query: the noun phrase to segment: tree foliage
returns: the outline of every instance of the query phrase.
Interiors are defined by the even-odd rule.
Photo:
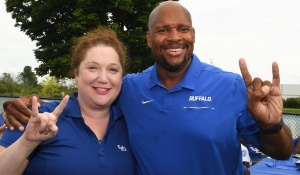
[[[14,95],[15,91],[19,90],[18,89],[18,85],[16,81],[15,81],[10,73],[6,73],[4,72],[0,78],[0,93],[10,95]]]
[[[38,82],[37,78],[35,74],[32,70],[31,66],[25,66],[23,70],[24,71],[20,73],[17,78],[18,78],[18,80],[22,83],[24,88],[27,89],[31,88],[36,87]]]
[[[6,0],[6,11],[12,13],[12,18],[16,20],[15,26],[20,27],[23,32],[36,42],[37,47],[34,51],[36,59],[42,64],[35,69],[38,76],[47,75],[50,71],[50,75],[58,78],[71,77],[70,70],[70,50],[77,37],[81,36],[88,31],[102,25],[107,26],[115,30],[123,43],[127,46],[129,59],[128,60],[127,72],[135,72],[143,70],[153,64],[153,61],[150,50],[147,48],[145,36],[147,29],[147,25],[148,17],[153,8],[163,0],[62,0],[21,0]]]
[[[285,100],[283,100],[283,104],[285,108],[296,108],[300,109],[300,97],[296,97],[298,98],[288,98]]]
[[[42,95],[48,97],[53,97],[57,96],[57,94],[59,91],[60,85],[61,87],[60,83],[58,83],[55,77],[51,76],[47,76],[41,83],[42,87],[43,85],[42,91]]]

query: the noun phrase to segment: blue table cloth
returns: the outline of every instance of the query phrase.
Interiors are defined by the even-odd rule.
[[[254,165],[249,168],[251,175],[300,175],[300,170],[297,169],[295,164],[299,159],[294,158],[292,157],[288,160],[278,160],[268,157],[266,158]]]

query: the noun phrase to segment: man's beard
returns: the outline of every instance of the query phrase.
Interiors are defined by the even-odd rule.
[[[176,64],[170,64],[167,60],[163,54],[162,54],[160,59],[155,62],[158,64],[166,70],[170,72],[175,72],[179,71],[185,67],[189,62],[190,58],[191,60],[191,55],[184,54],[184,58],[180,63]]]
[[[176,72],[180,70],[188,63],[188,59],[186,55],[185,55],[183,60],[178,64],[170,64],[163,55],[162,58],[162,65],[160,66],[164,67],[167,71],[172,72]]]

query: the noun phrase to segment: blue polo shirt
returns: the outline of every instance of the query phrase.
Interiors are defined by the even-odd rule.
[[[80,175],[84,174],[93,175],[105,174],[106,175],[131,175],[135,174],[135,159],[130,146],[128,138],[128,132],[124,118],[116,107],[111,108],[111,116],[107,130],[103,140],[100,144],[97,138],[90,128],[85,124],[80,111],[79,105],[76,99],[77,94],[72,94],[66,107],[58,119],[57,124],[59,129],[56,137],[40,144],[35,150],[29,158],[30,162],[24,174],[51,175],[57,174],[58,175],[65,174]],[[23,134],[16,130],[12,132],[6,130],[1,140],[0,144],[6,147],[13,143],[13,142]],[[53,111],[59,102],[43,103],[39,112],[49,111]]]
[[[3,126],[4,124],[4,119],[1,113],[0,120],[0,126]]]
[[[178,84],[171,90],[166,89],[159,81],[157,74],[157,69],[155,65],[140,73],[136,74],[130,74],[124,77],[122,89],[118,102],[120,108],[126,119],[132,148],[143,174],[162,175],[180,175],[184,174],[193,175],[205,174],[206,175],[239,175],[243,174],[244,169],[241,158],[241,151],[239,135],[241,135],[248,141],[257,146],[259,145],[259,128],[248,112],[246,105],[247,99],[247,94],[244,82],[240,75],[224,71],[211,65],[203,63],[193,54],[192,62],[186,74]]]
[[[0,116],[0,127],[4,125],[4,120],[2,114]],[[0,138],[1,140],[1,135]]]
[[[249,155],[251,159],[251,161],[257,161],[262,159],[262,153],[259,149],[255,147],[251,144],[246,144],[246,146],[249,152]]]

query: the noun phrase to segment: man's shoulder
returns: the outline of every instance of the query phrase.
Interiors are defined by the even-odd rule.
[[[42,103],[40,109],[39,107],[39,112],[51,112],[59,105],[60,101],[50,101],[52,102],[48,102]]]
[[[140,72],[135,73],[125,74],[127,75],[123,77],[123,85],[127,82],[132,83],[136,81],[138,81],[142,79],[147,80],[149,80],[152,71],[154,66],[152,66]]]

